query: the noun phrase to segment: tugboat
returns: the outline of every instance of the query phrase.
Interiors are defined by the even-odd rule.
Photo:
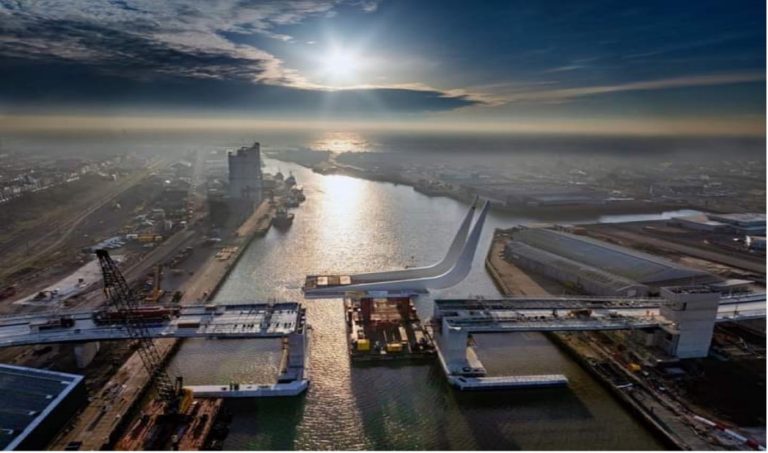
[[[282,207],[277,209],[275,217],[273,219],[273,225],[278,228],[287,228],[291,226],[294,218],[294,213],[288,213],[286,209]]]

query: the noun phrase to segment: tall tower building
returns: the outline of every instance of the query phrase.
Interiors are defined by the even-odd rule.
[[[254,205],[260,203],[262,196],[262,178],[260,148],[260,144],[256,141],[250,148],[243,147],[234,153],[229,153],[228,157],[229,171],[229,195],[232,200],[247,201]]]

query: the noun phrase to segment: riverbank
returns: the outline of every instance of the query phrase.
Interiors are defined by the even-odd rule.
[[[758,440],[748,439],[738,433],[734,435],[721,428],[725,424],[710,421],[716,418],[710,412],[694,405],[684,391],[677,389],[674,382],[666,379],[664,372],[653,366],[644,367],[638,364],[637,354],[633,354],[627,346],[632,340],[617,333],[597,332],[553,332],[545,334],[554,344],[577,362],[605,388],[609,391],[614,398],[657,435],[666,445],[683,450],[712,450],[732,448],[743,448],[760,444]],[[532,293],[530,287],[535,277],[530,276],[503,258],[503,250],[507,237],[503,230],[496,230],[486,261],[487,271],[504,295],[549,295],[557,292],[541,290]],[[675,363],[680,367],[684,367],[683,363]]]
[[[150,388],[151,378],[145,369],[138,352],[134,352],[119,369],[114,376],[80,414],[64,436],[60,436],[51,445],[51,449],[62,450],[69,445],[79,444],[81,450],[98,450],[111,448],[117,440],[120,433],[137,417],[152,404],[152,397],[141,403]],[[219,248],[232,247],[235,252],[228,254],[227,259],[221,259],[221,255],[211,254],[195,273],[195,277],[186,282],[183,288],[185,303],[199,303],[212,299],[224,281],[254,238],[262,236],[269,230],[275,210],[266,199],[227,240],[218,244]],[[164,366],[170,360],[181,345],[183,340],[175,339],[158,339],[153,341],[160,352]]]
[[[654,413],[653,409],[643,408],[639,402],[627,396],[625,392],[616,388],[615,384],[610,381],[607,376],[597,371],[593,364],[601,360],[597,351],[591,350],[585,346],[577,348],[576,335],[570,335],[558,333],[547,333],[546,335],[557,347],[565,352],[579,364],[605,388],[623,406],[628,409],[667,445],[679,449],[691,449],[689,442],[683,442],[668,428],[669,424],[658,421],[659,413],[654,418],[650,414]],[[485,263],[487,271],[502,294],[509,297],[514,296],[549,296],[553,294],[526,273],[513,264],[503,259],[503,253],[505,237],[502,231],[496,230]],[[692,441],[695,449],[708,448],[709,444]],[[553,286],[554,282],[543,282],[549,284]]]
[[[492,210],[506,214],[547,219],[553,219],[571,216],[593,216],[627,214],[645,214],[688,209],[699,209],[699,207],[677,203],[664,203],[639,200],[616,201],[599,204],[538,205],[518,204],[510,204],[491,199]],[[315,159],[308,160],[302,155],[294,155],[272,152],[270,158],[281,161],[294,163],[323,175],[337,174],[374,181],[409,186],[415,191],[430,197],[444,197],[465,203],[473,202],[477,194],[473,191],[447,184],[433,185],[426,185],[421,181],[393,172],[378,172],[351,165],[336,162],[332,158],[319,162]],[[715,209],[709,209],[710,212],[721,212]]]
[[[226,254],[218,253],[212,254],[196,273],[196,277],[188,281],[184,290],[183,304],[203,303],[213,299],[221,286],[253,240],[266,234],[270,227],[275,213],[275,209],[268,200],[264,200],[256,209],[228,239],[217,244],[219,250],[229,250]],[[142,406],[134,411],[133,421],[142,414],[150,412],[154,400],[148,399]],[[174,352],[182,345],[184,340],[180,339],[174,339]],[[207,421],[210,426],[218,423],[219,419]],[[165,364],[173,357],[171,352],[165,359]],[[147,380],[145,386],[150,384],[152,380]],[[206,439],[199,444],[207,444]],[[211,431],[210,427],[207,432]]]

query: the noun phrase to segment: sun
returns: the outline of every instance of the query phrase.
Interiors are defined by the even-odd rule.
[[[348,51],[335,49],[329,52],[323,59],[322,64],[324,73],[329,77],[335,80],[352,80],[356,77],[359,65],[359,58],[354,54]]]

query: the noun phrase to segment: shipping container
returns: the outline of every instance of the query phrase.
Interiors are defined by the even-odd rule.
[[[371,346],[370,344],[370,340],[366,339],[360,339],[358,340],[357,341],[357,351],[364,352],[370,351]]]

